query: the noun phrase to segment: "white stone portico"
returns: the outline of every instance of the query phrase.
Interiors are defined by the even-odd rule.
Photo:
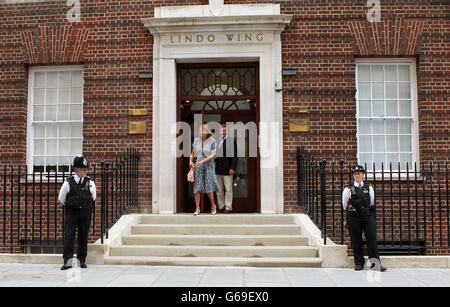
[[[177,179],[175,150],[176,126],[177,91],[176,82],[176,63],[223,62],[235,62],[256,61],[260,63],[259,138],[260,145],[266,143],[270,151],[260,147],[260,185],[261,213],[266,214],[283,213],[283,147],[281,74],[282,68],[280,35],[293,18],[289,15],[281,15],[279,4],[235,5],[221,5],[220,1],[211,1],[211,5],[195,6],[161,7],[155,9],[155,17],[143,20],[144,25],[154,37],[153,56],[153,103],[152,190],[153,214],[174,214],[176,210],[176,185]]]

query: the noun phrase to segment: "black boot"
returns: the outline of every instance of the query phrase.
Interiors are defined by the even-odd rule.
[[[64,264],[61,268],[61,270],[67,270],[72,268],[73,267],[66,262],[64,262]]]
[[[364,266],[360,264],[356,264],[358,265],[355,265],[355,271],[360,271],[364,269]]]

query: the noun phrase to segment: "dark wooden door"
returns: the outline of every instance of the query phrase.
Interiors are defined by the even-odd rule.
[[[221,123],[238,122],[245,124],[252,122],[258,124],[258,97],[257,93],[258,75],[258,65],[253,63],[235,64],[199,64],[204,71],[199,70],[196,65],[178,65],[178,83],[179,87],[178,98],[178,121],[187,122],[191,127],[191,131],[194,131],[194,114],[202,114],[202,123],[213,121]],[[233,182],[233,213],[255,213],[260,211],[259,202],[259,157],[249,157],[250,135],[247,131],[244,137],[235,135],[236,139],[240,146],[245,146],[245,156],[238,159],[237,173]],[[204,90],[201,95],[182,95],[190,91],[188,86],[183,90],[180,86],[186,82],[182,76],[185,69],[191,70],[191,75],[208,73],[210,68],[217,75],[223,69],[228,70],[228,74],[234,72],[236,81],[230,81],[230,78],[225,78],[234,86],[233,90],[229,90],[222,96],[220,91],[215,90],[211,95],[205,95]],[[177,159],[177,213],[191,213],[195,211],[195,204],[193,192],[193,184],[189,183],[186,178],[189,168],[189,157],[182,157]],[[247,82],[253,83],[256,88],[252,89],[248,86],[246,91],[237,89],[237,74],[234,67],[241,68],[240,72],[247,74]],[[210,204],[205,194],[202,201],[202,212],[210,212]],[[211,81],[207,85],[193,84],[200,89],[211,85]],[[241,95],[228,95],[234,91]],[[195,136],[191,135],[191,144]],[[219,81],[213,79],[214,85]],[[189,94],[199,94],[193,91]],[[249,78],[250,74],[253,79]]]

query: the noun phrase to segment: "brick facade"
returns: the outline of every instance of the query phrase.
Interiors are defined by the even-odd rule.
[[[416,58],[417,67],[420,161],[426,163],[431,161],[448,162],[450,153],[449,95],[450,91],[450,3],[446,0],[382,0],[381,23],[370,23],[366,20],[367,8],[364,0],[286,0],[268,1],[226,0],[225,4],[261,3],[272,2],[281,4],[281,14],[294,14],[294,20],[282,34],[283,68],[296,68],[297,75],[283,77],[284,159],[284,183],[285,213],[297,212],[296,177],[295,149],[302,145],[315,155],[335,161],[343,157],[349,162],[356,161],[356,140],[355,59],[363,57],[403,57]],[[153,38],[143,25],[140,18],[153,17],[154,8],[162,6],[208,4],[208,0],[106,1],[81,0],[81,23],[68,23],[66,19],[68,8],[63,1],[55,1],[15,4],[0,4],[0,158],[2,164],[25,165],[26,157],[28,67],[40,65],[84,65],[84,105],[83,152],[94,162],[110,157],[130,146],[137,146],[142,154],[140,189],[141,212],[151,212],[152,145],[152,80],[139,78],[139,72],[152,70],[152,54]],[[130,107],[149,109],[146,118],[148,130],[147,135],[131,136],[127,134]],[[310,125],[309,133],[295,134],[288,132],[288,120],[295,118],[308,118]],[[287,109],[293,106],[309,107],[309,114],[290,114]]]

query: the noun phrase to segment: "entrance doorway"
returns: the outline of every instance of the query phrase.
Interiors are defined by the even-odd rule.
[[[195,137],[194,128],[194,116],[200,113],[203,124],[213,121],[221,124],[241,122],[245,125],[252,122],[258,125],[259,119],[258,115],[259,99],[259,63],[203,63],[199,64],[177,64],[177,121],[189,123],[192,132],[191,145]],[[253,213],[260,212],[260,192],[259,157],[253,157],[249,155],[250,151],[249,147],[252,142],[249,141],[250,134],[247,130],[245,135],[234,135],[239,148],[245,148],[245,154],[239,157],[237,170],[233,182],[233,213]],[[189,168],[189,157],[179,157],[177,161],[177,213],[194,213],[195,205],[193,190],[193,184],[188,182],[186,178]],[[206,195],[204,195],[202,212],[209,212],[210,205]]]

